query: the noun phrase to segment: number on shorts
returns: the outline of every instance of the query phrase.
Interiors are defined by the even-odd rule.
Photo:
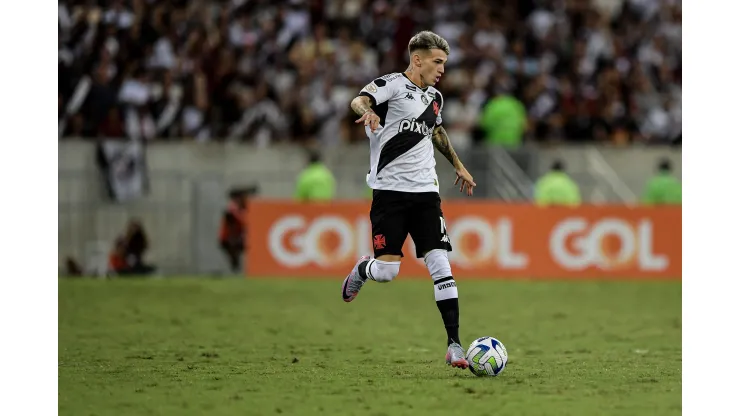
[[[445,220],[444,218],[440,216],[440,232],[442,235],[446,235],[447,234],[446,229],[446,225]]]
[[[445,220],[444,218],[440,216],[440,233],[442,236],[442,240],[443,242],[447,242],[449,241],[449,237],[447,236]]]

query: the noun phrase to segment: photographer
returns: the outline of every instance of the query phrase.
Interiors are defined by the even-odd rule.
[[[229,194],[229,202],[227,207],[222,216],[219,234],[219,243],[221,248],[227,257],[232,272],[237,273],[241,267],[241,262],[242,256],[245,252],[245,233],[247,229],[245,219],[248,197],[257,193],[257,187],[251,187],[244,189],[238,189],[232,190]]]
[[[153,273],[157,269],[152,265],[146,264],[143,259],[144,254],[149,248],[147,235],[141,223],[135,219],[130,220],[124,235],[116,239],[112,250],[109,256],[109,267],[111,271],[117,275],[148,275]]]

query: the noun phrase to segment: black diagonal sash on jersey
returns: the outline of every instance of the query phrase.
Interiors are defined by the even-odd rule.
[[[420,133],[409,131],[404,131],[399,133],[388,141],[383,147],[380,154],[376,175],[386,166],[394,160],[407,152],[413,148],[423,140],[425,136]],[[423,122],[428,126],[435,127],[436,119],[435,108],[432,101],[422,114],[416,118],[416,122]],[[440,104],[440,97],[438,93],[434,101]]]

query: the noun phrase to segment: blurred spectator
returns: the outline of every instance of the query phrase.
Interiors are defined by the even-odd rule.
[[[232,272],[237,273],[241,266],[241,259],[244,253],[245,247],[245,243],[244,239],[246,226],[244,222],[246,210],[246,197],[238,192],[231,192],[229,204],[223,215],[219,232],[219,242],[221,247],[228,259]]]
[[[126,261],[125,252],[126,248],[124,239],[122,237],[118,237],[114,242],[111,252],[109,256],[109,268],[111,273],[115,275],[125,275],[129,274],[129,267]]]
[[[589,141],[593,139],[596,125],[596,119],[589,110],[587,101],[579,101],[576,105],[576,111],[574,115],[568,118],[564,127],[564,131],[565,137],[569,140],[578,142]]]
[[[569,176],[565,171],[564,165],[562,161],[555,161],[552,166],[551,170],[540,178],[535,185],[535,201],[538,206],[578,206],[581,202],[580,191],[578,186]]]
[[[223,214],[219,231],[219,244],[224,253],[227,257],[231,270],[235,273],[240,271],[243,256],[248,248],[245,243],[247,230],[246,215],[249,198],[253,195],[257,194],[258,188],[254,186],[234,189],[229,192],[229,201],[226,209]]]
[[[331,171],[321,162],[319,154],[315,151],[309,152],[309,162],[307,167],[299,174],[296,185],[295,194],[295,198],[300,201],[308,202],[317,201],[328,201],[334,198],[336,187],[336,181]]]
[[[672,167],[670,161],[666,159],[658,162],[657,172],[655,176],[648,180],[644,192],[642,200],[645,205],[681,205],[682,201],[682,187],[681,183],[672,173]]]
[[[483,109],[480,121],[484,134],[484,140],[491,145],[497,145],[511,148],[515,148],[521,145],[527,125],[527,115],[523,103],[516,98],[510,95],[500,95],[489,101]]]
[[[353,94],[372,79],[389,72],[403,71],[407,64],[407,42],[418,30],[433,29],[448,40],[452,49],[440,87],[445,95],[446,123],[455,126],[455,140],[467,143],[474,115],[489,119],[482,107],[498,96],[511,96],[525,107],[527,130],[510,142],[558,140],[667,143],[681,134],[681,2],[676,0],[501,0],[494,3],[472,0],[460,0],[452,7],[425,0],[403,1],[334,0],[232,1],[204,0],[112,0],[106,1],[60,0],[58,18],[59,135],[88,137],[124,135],[147,140],[179,138],[250,141],[265,146],[283,139],[322,145],[365,140],[363,130],[350,128],[354,114],[346,110]]]
[[[112,272],[118,275],[146,275],[155,272],[155,267],[144,262],[143,257],[148,248],[148,239],[145,231],[139,220],[131,219],[123,236],[116,238],[115,242],[109,257],[109,266]]]

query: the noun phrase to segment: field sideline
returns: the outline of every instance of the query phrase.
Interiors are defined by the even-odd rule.
[[[59,415],[390,415],[681,415],[681,282],[590,282],[490,280],[486,281],[459,280],[461,302],[461,335],[465,348],[475,337],[487,335],[499,338],[509,350],[509,365],[498,378],[476,378],[468,371],[454,370],[444,365],[445,336],[430,281],[401,278],[389,284],[368,283],[354,303],[346,304],[340,299],[340,280],[260,279],[73,280],[59,279]]]

